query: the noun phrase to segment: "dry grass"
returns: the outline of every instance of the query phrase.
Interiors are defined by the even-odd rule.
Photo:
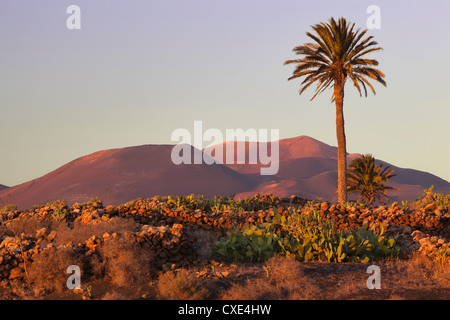
[[[406,298],[400,295],[396,294],[391,294],[391,295],[388,300],[406,300]]]
[[[387,279],[389,280],[388,285],[393,288],[398,287],[408,288],[427,287],[437,287],[450,288],[450,263],[442,263],[438,261],[429,259],[420,253],[415,253],[410,256],[409,259],[384,263],[385,268],[389,271]]]
[[[103,300],[128,300],[129,298],[120,293],[116,291],[111,291],[113,292],[108,292],[100,299]]]
[[[0,237],[5,236],[12,236],[19,235],[23,233],[29,235],[35,235],[38,230],[42,228],[47,228],[48,232],[56,231],[57,235],[55,242],[55,245],[72,243],[77,244],[85,241],[94,235],[100,237],[105,233],[120,233],[126,231],[136,231],[138,227],[137,223],[132,219],[128,219],[119,217],[115,217],[108,221],[99,221],[95,223],[89,223],[85,224],[77,221],[70,225],[64,221],[58,222],[51,220],[40,220],[36,217],[26,217],[12,220],[5,225],[0,225]]]
[[[42,228],[46,228],[52,230],[54,226],[58,224],[54,221],[48,220],[40,220],[36,217],[25,217],[23,218],[18,218],[8,222],[3,226],[1,226],[0,232],[0,236],[3,234],[10,236],[19,235],[23,233],[30,235],[35,235],[37,230]]]
[[[91,272],[96,278],[108,277],[112,283],[118,286],[124,286],[139,283],[148,282],[152,263],[154,259],[153,254],[148,246],[134,243],[129,239],[125,238],[117,238],[107,241],[98,247],[99,253],[99,260],[95,257],[91,259],[90,263],[91,267]]]
[[[207,298],[209,294],[207,290],[203,287],[200,281],[196,276],[184,269],[180,269],[180,270],[176,272],[170,271],[163,274],[159,277],[157,284],[158,293],[160,299],[167,300],[202,300]]]
[[[56,244],[66,244],[71,242],[75,244],[81,243],[93,236],[101,237],[104,233],[120,233],[126,231],[134,231],[137,227],[137,223],[132,219],[127,219],[119,217],[115,217],[108,221],[100,221],[96,223],[88,223],[86,224],[78,222],[74,222],[73,226],[71,227],[64,223],[58,224],[56,228],[54,229],[57,233]]]
[[[381,261],[373,263],[380,267],[381,273],[381,290],[368,290],[367,285],[367,280],[370,275],[365,272],[370,264],[350,264],[304,263],[276,256],[267,261],[263,273],[255,273],[245,279],[240,279],[232,284],[230,288],[221,293],[221,299],[232,300],[240,299],[251,300],[282,299],[282,300],[313,299],[339,300],[344,299],[390,299],[395,300],[412,298],[417,299],[427,298],[430,291],[436,289],[448,290],[450,286],[450,265],[433,261],[419,254],[415,254],[406,260]]]
[[[218,234],[207,230],[200,229],[196,230],[190,230],[187,234],[188,238],[192,240],[194,244],[194,248],[199,256],[200,257],[205,259],[209,259],[211,257],[212,249],[219,237]]]
[[[339,275],[334,276],[335,282],[331,284],[329,288],[323,298],[332,300],[349,299],[361,299],[360,292],[366,292],[370,289],[367,288],[367,280],[370,275],[363,270],[358,271],[360,272],[351,271],[345,272]]]
[[[52,291],[61,292],[67,289],[66,281],[70,275],[66,273],[68,265],[77,265],[81,270],[81,275],[83,278],[84,261],[72,248],[63,248],[61,249],[49,249],[42,252],[36,256],[28,268],[29,278],[35,291]]]
[[[235,283],[229,289],[222,293],[221,298],[225,300],[264,300],[268,299],[275,300],[294,300],[311,299],[319,295],[321,291],[309,277],[304,274],[301,263],[293,259],[277,256],[275,256],[268,260],[264,268],[266,272],[264,276],[260,276],[255,278],[247,279],[242,283]]]

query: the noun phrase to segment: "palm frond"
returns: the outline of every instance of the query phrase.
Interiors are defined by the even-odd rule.
[[[288,80],[304,77],[299,92],[301,94],[310,87],[312,82],[318,82],[312,100],[319,94],[323,92],[333,84],[344,82],[349,78],[362,97],[362,89],[367,97],[367,86],[375,93],[374,88],[368,79],[374,80],[386,86],[385,75],[379,69],[372,68],[379,65],[379,61],[365,57],[369,54],[382,50],[382,47],[377,47],[378,43],[373,40],[373,36],[366,36],[368,30],[355,29],[355,24],[349,24],[345,18],[336,21],[333,17],[326,23],[321,22],[315,25],[311,26],[313,32],[306,32],[307,36],[315,42],[296,46],[293,50],[295,54],[304,56],[303,59],[286,60],[283,64],[297,64],[292,75]],[[332,96],[332,101],[334,101],[334,92]]]
[[[359,193],[359,201],[365,201],[371,205],[377,198],[382,204],[386,200],[388,200],[387,193],[388,190],[399,190],[391,186],[386,185],[389,179],[395,176],[394,171],[390,166],[383,167],[385,164],[376,165],[375,160],[372,155],[367,154],[353,160],[348,167],[347,178],[347,192],[352,193]]]

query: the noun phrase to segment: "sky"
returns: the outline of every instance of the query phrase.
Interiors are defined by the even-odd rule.
[[[379,68],[386,74],[387,88],[375,83],[376,94],[361,98],[351,83],[346,86],[344,109],[348,153],[367,153],[397,166],[425,171],[450,181],[450,107],[450,69],[448,33],[450,29],[450,1],[375,1],[353,0],[330,1],[276,0],[46,0],[1,0],[0,5],[0,122],[0,184],[12,186],[37,178],[77,158],[100,150],[147,144],[176,144],[171,139],[172,132],[179,128],[193,129],[194,120],[202,120],[204,128],[231,129],[279,129],[280,139],[306,135],[336,147],[335,107],[331,102],[331,89],[310,102],[313,90],[298,95],[300,81],[287,81],[295,67],[282,63],[296,57],[292,51],[294,47],[310,41],[305,33],[316,23],[341,16],[366,30],[369,5],[379,5],[381,28],[367,31],[385,49],[371,56],[380,62]],[[81,30],[68,30],[66,23],[70,15],[66,11],[71,4],[81,8]]]

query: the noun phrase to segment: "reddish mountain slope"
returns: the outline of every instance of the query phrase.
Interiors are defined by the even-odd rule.
[[[84,202],[98,195],[107,204],[119,204],[140,197],[150,197],[154,195],[185,195],[193,193],[202,194],[208,197],[217,194],[229,195],[251,189],[256,185],[252,178],[244,176],[222,165],[174,165],[171,160],[172,145],[146,145],[142,146],[100,151],[77,159],[40,178],[11,188],[6,191],[10,194],[9,202],[17,204],[21,208],[28,208],[36,204],[43,204],[54,199],[64,199],[69,203]],[[5,193],[0,191],[0,199]],[[192,148],[193,152],[201,152]]]
[[[258,154],[258,142],[249,142],[237,141],[235,142],[227,142],[204,149],[203,151],[221,163],[225,163],[228,167],[245,174],[250,173],[260,173],[261,166],[266,167],[269,165],[262,165],[258,159],[257,164],[249,164],[249,155],[253,153]],[[284,139],[278,141],[279,147],[279,161],[282,162],[292,159],[314,158],[337,159],[337,148],[333,147],[307,136],[299,136],[299,137]],[[227,162],[227,152],[231,151],[234,155],[234,163]],[[271,157],[272,142],[268,142],[267,147],[268,157]],[[216,156],[214,149],[219,148],[224,151]],[[240,163],[239,159],[244,159],[244,163]]]
[[[84,202],[98,195],[106,204],[119,204],[140,197],[150,197],[156,195],[173,195],[202,194],[209,198],[215,195],[227,196],[234,193],[239,197],[252,196],[256,193],[270,193],[281,196],[295,195],[311,199],[321,198],[332,201],[336,201],[337,173],[336,147],[329,146],[317,140],[304,136],[279,141],[279,170],[275,176],[260,176],[261,164],[249,165],[247,156],[245,164],[220,164],[174,165],[171,160],[172,145],[148,145],[101,151],[79,158],[35,180],[0,191],[0,198],[8,197],[10,203],[15,203],[21,208],[28,208],[36,204],[43,204],[54,199],[64,199],[69,203]],[[415,200],[424,190],[434,184],[436,192],[450,193],[450,183],[431,174],[415,170],[393,167],[398,176],[389,181],[391,185],[401,190],[389,192],[391,200]],[[255,142],[239,142],[234,145],[235,151],[239,151],[238,144],[245,146],[247,152],[258,146]],[[358,154],[348,154],[348,161],[358,156]],[[191,151],[197,154],[201,152],[191,146]]]
[[[256,188],[237,195],[241,197],[250,196],[256,193],[272,193],[282,196],[288,196],[294,194],[306,198],[315,198],[319,197],[329,200],[337,201],[337,197],[335,193],[337,186],[337,148],[328,145],[307,136],[302,136],[294,138],[279,140],[279,170],[271,182],[263,183]],[[434,185],[437,192],[450,193],[450,183],[436,176],[426,172],[392,166],[398,176],[393,178],[389,184],[401,190],[395,191],[390,191],[389,195],[392,200],[414,200],[421,194],[424,189]],[[244,174],[259,174],[261,167],[267,167],[267,165],[255,164],[248,164],[248,156],[251,151],[257,150],[258,146],[256,142],[235,142],[233,150],[235,158],[235,163],[225,163],[229,168]],[[228,148],[233,148],[233,142],[226,142],[223,151],[225,160]],[[238,163],[238,153],[246,153],[245,164]],[[354,153],[347,156],[348,164],[360,154]],[[218,145],[203,150],[209,153]],[[271,150],[270,142],[267,149]],[[377,165],[382,161],[377,160]]]

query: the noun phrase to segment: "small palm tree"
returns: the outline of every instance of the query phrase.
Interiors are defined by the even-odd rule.
[[[292,76],[288,80],[305,76],[301,85],[300,94],[313,84],[317,83],[316,92],[312,99],[331,86],[335,89],[332,98],[336,105],[336,125],[338,148],[338,202],[347,202],[346,170],[347,166],[346,159],[346,140],[344,126],[343,104],[344,96],[344,88],[347,80],[351,80],[362,97],[361,87],[367,97],[367,86],[375,93],[374,89],[368,78],[375,80],[386,86],[383,73],[373,67],[379,65],[377,60],[364,58],[367,54],[383,49],[377,46],[377,42],[372,40],[373,36],[363,38],[367,31],[354,30],[355,24],[350,25],[345,18],[340,18],[337,23],[332,17],[327,24],[321,23],[311,27],[317,34],[305,33],[316,43],[306,43],[293,49],[296,54],[305,56],[300,59],[285,61],[285,64],[297,64]]]
[[[390,169],[391,165],[383,168],[383,162],[379,165],[375,165],[375,160],[373,156],[369,154],[367,154],[353,160],[349,166],[347,176],[348,190],[347,188],[348,193],[359,193],[359,197],[358,202],[365,201],[371,206],[377,199],[384,205],[384,200],[388,200],[387,193],[388,190],[398,190],[385,184],[389,179],[397,175],[393,174],[394,170]]]

